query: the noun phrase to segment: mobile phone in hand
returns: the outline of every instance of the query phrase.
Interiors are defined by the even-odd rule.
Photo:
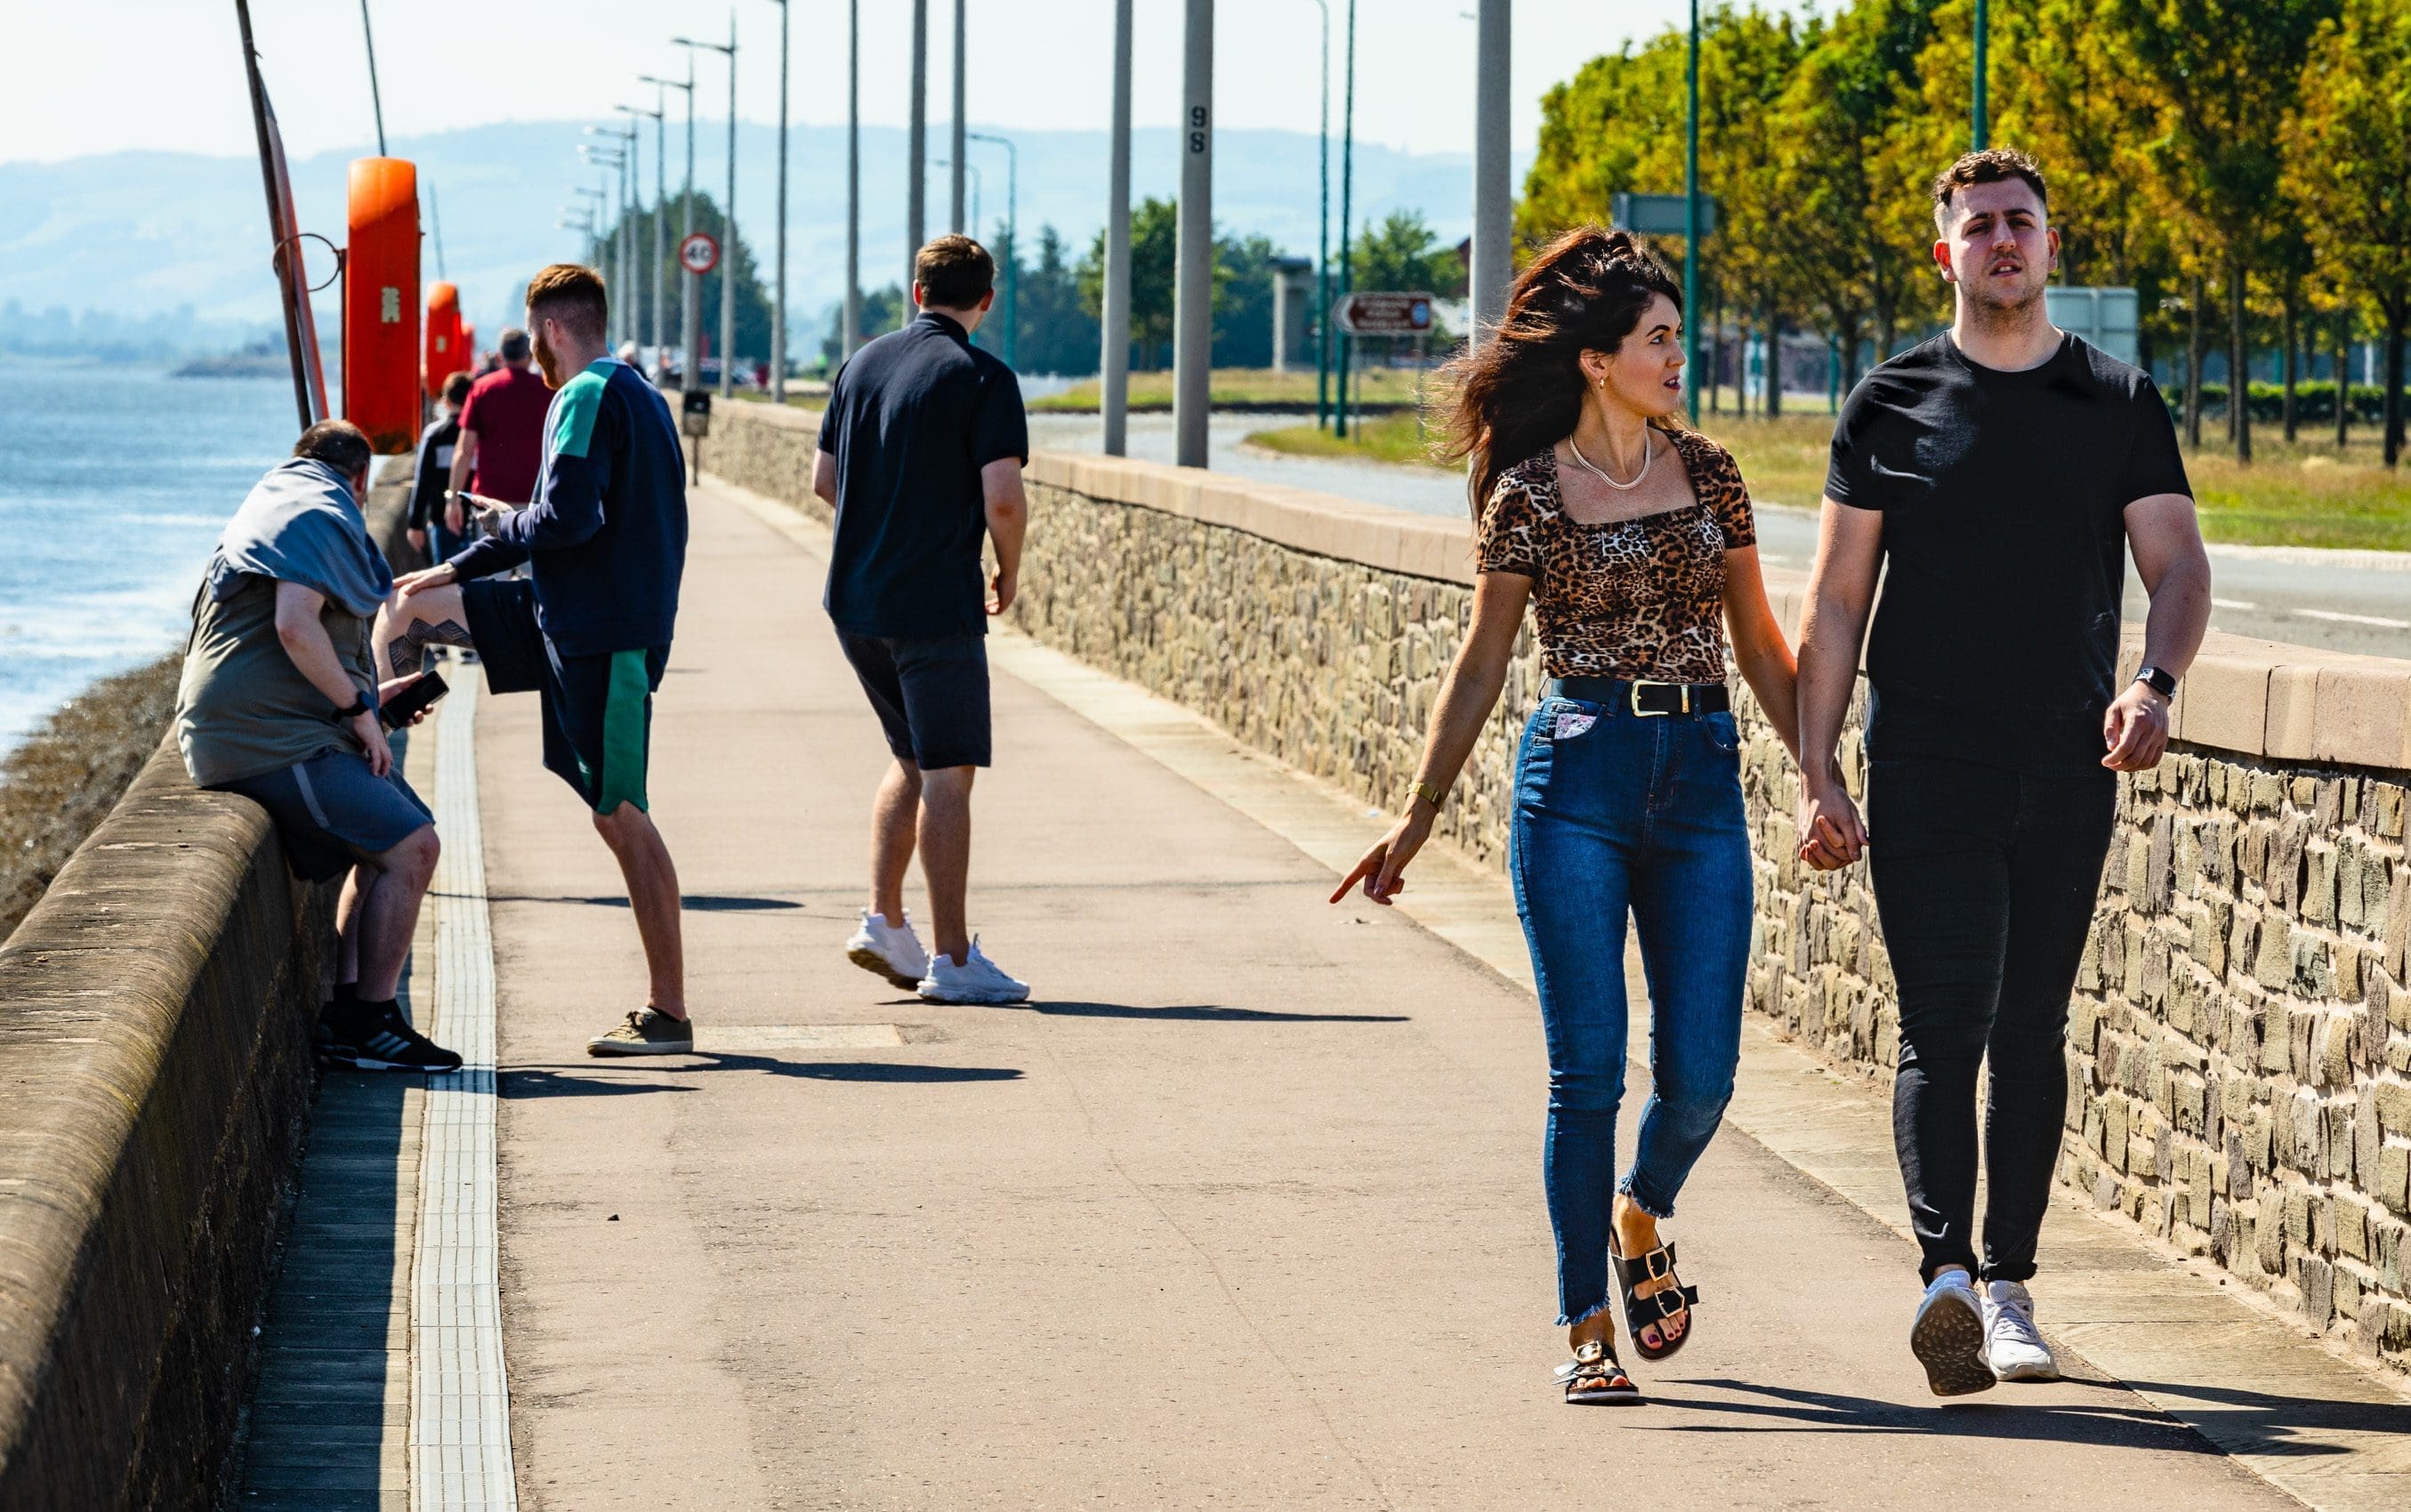
[[[379,708],[380,722],[388,730],[400,728],[448,692],[448,686],[438,672],[430,671],[423,674]]]

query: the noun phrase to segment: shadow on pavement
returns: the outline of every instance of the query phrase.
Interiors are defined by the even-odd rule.
[[[2135,1389],[2190,1402],[2186,1414],[2228,1439],[2231,1451],[2300,1456],[2344,1452],[2340,1447],[2295,1440],[2287,1435],[2302,1431],[2411,1434],[2411,1409],[2399,1403],[2373,1403],[2281,1395],[2238,1388],[2132,1380],[2125,1384]]]
[[[1063,1000],[1037,1000],[1000,1006],[1053,1015],[1158,1021],[1302,1023],[1401,1023],[1410,1021],[1408,1015],[1287,1012],[1202,1005],[1154,1007]]]
[[[1693,1378],[1667,1384],[1748,1394],[1761,1400],[1717,1401],[1675,1398],[1644,1385],[1649,1405],[1687,1412],[1732,1415],[1740,1421],[1645,1423],[1670,1432],[1725,1432],[1915,1433],[2060,1442],[2157,1451],[2217,1454],[2224,1452],[2192,1429],[2146,1405],[2021,1402],[2015,1386],[1965,1398],[1910,1403],[1724,1378]],[[2070,1379],[2063,1384],[2123,1392],[2122,1383]],[[2342,1453],[2339,1447],[2298,1445],[2292,1448],[2301,1453]]]
[[[689,912],[738,912],[797,909],[805,905],[796,900],[753,896],[731,895],[687,895],[682,900],[682,908]],[[629,903],[624,895],[602,895],[581,896],[490,894],[489,903],[537,903],[572,904],[625,909]]]
[[[766,1056],[702,1052],[691,1055],[649,1058],[644,1066],[627,1068],[659,1073],[730,1070],[748,1070],[768,1075],[826,1081],[894,1083],[957,1083],[1017,1080],[1024,1076],[1020,1069],[920,1065],[856,1061],[798,1062]],[[498,1079],[502,1097],[511,1099],[693,1091],[691,1083],[636,1082],[572,1073],[569,1068],[528,1067],[503,1070]]]

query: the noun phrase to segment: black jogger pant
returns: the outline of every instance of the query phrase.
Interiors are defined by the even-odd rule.
[[[1895,1141],[1925,1277],[1952,1263],[1986,1279],[2023,1281],[2034,1274],[2037,1241],[2059,1150],[2068,1083],[2064,1047],[2068,1003],[2094,911],[2114,815],[2117,776],[2104,767],[2040,777],[1954,760],[1907,758],[1873,762],[1867,785],[1870,874],[1899,994],[1901,1040],[1893,1110]],[[1982,1142],[1989,1196],[1980,1267],[1972,1232],[1978,1152],[1975,1098],[1978,1067],[1990,1057]]]

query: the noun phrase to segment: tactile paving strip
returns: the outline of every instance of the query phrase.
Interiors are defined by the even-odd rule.
[[[431,1037],[463,1056],[461,1070],[428,1080],[413,1290],[412,1506],[419,1512],[517,1508],[499,1302],[494,971],[483,859],[473,732],[478,691],[475,674],[460,677],[440,716],[435,807],[443,848],[436,879],[436,991]]]

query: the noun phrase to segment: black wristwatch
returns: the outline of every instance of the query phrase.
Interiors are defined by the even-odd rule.
[[[2135,679],[2147,685],[2165,698],[2172,698],[2178,687],[2177,677],[2163,670],[2146,663],[2139,669]]]
[[[371,712],[372,706],[365,694],[356,698],[353,704],[345,707],[334,711],[330,718],[339,722],[351,720]]]

